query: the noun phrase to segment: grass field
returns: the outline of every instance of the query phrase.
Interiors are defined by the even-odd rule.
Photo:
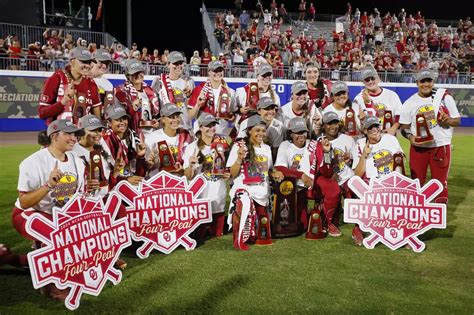
[[[230,234],[218,239],[212,239],[191,253],[181,249],[169,255],[154,253],[146,260],[137,259],[130,248],[123,256],[128,261],[128,267],[124,272],[122,282],[116,286],[107,284],[99,297],[84,295],[77,313],[239,313],[267,314],[300,313],[324,314],[329,313],[361,313],[474,314],[474,160],[473,137],[469,135],[454,136],[454,149],[449,181],[450,199],[448,210],[448,226],[446,230],[432,230],[420,238],[426,242],[426,250],[419,254],[407,249],[393,251],[379,244],[374,250],[355,247],[350,239],[351,225],[342,225],[342,238],[330,238],[320,241],[307,241],[302,237],[278,240],[270,247],[251,247],[250,252],[239,252],[232,249]],[[28,272],[2,267],[0,271],[0,314],[36,314],[67,313],[64,303],[47,299],[34,289]],[[16,188],[19,162],[38,148],[30,144],[0,148],[0,243],[7,243],[15,252],[24,253],[29,250],[30,243],[21,238],[12,227],[10,219],[11,209],[16,197]],[[407,143],[402,139],[403,145],[407,149]]]

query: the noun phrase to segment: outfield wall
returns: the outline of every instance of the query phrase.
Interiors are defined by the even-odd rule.
[[[38,112],[37,107],[40,93],[44,80],[52,74],[51,72],[16,71],[0,70],[0,131],[37,131],[45,128],[44,122],[38,118]],[[461,126],[474,126],[474,85],[460,85],[438,84],[435,86],[447,88],[455,98],[462,117]],[[380,85],[395,91],[403,102],[410,96],[417,91],[416,85],[407,83],[384,83]],[[289,100],[291,95],[291,84],[295,81],[291,80],[282,80],[274,79],[273,82],[274,87],[280,97],[282,104],[286,104]],[[235,89],[244,85],[252,79],[232,78],[225,79],[231,88]],[[362,88],[363,84],[359,82],[348,82],[350,96],[352,100]],[[122,83],[125,79],[123,75],[108,74],[107,77],[112,83],[115,86]],[[207,79],[202,77],[193,77],[197,84]],[[150,84],[154,76],[145,76],[145,81]]]

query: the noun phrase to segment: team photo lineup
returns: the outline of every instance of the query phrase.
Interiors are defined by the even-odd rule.
[[[57,215],[76,195],[99,201],[104,205],[113,206],[120,189],[140,190],[157,178],[182,178],[191,191],[200,179],[203,187],[195,197],[209,200],[211,219],[196,227],[190,235],[198,252],[208,241],[230,233],[226,247],[252,255],[255,246],[272,246],[282,238],[299,237],[302,242],[327,238],[350,238],[354,246],[363,247],[367,232],[356,223],[346,223],[344,201],[360,196],[348,182],[358,176],[367,187],[374,181],[395,172],[419,181],[420,187],[434,178],[443,185],[431,202],[449,207],[448,181],[453,153],[452,142],[454,130],[461,122],[461,110],[449,88],[438,87],[438,83],[451,83],[447,68],[422,65],[410,70],[412,81],[398,81],[416,85],[416,91],[403,102],[396,91],[384,85],[380,75],[384,70],[384,53],[373,60],[357,59],[360,63],[345,75],[341,67],[331,68],[316,43],[314,55],[290,44],[294,61],[289,69],[277,60],[280,54],[272,40],[273,25],[288,22],[274,0],[269,8],[275,22],[263,22],[263,31],[257,35],[255,50],[244,59],[230,59],[205,49],[203,56],[186,57],[182,51],[171,51],[159,60],[160,74],[148,66],[154,62],[134,53],[120,55],[117,64],[116,51],[83,45],[81,41],[65,46],[64,67],[52,67],[50,62],[43,70],[50,71],[39,96],[38,117],[44,121],[46,129],[39,132],[37,138],[39,149],[22,160],[18,167],[18,196],[11,210],[11,229],[30,242],[34,251],[46,246],[43,238],[31,233],[29,226],[33,219],[55,222]],[[8,244],[0,244],[0,265],[29,268],[28,255],[11,250]],[[42,293],[52,299],[65,301],[72,290],[50,283],[40,289]],[[291,79],[290,100],[281,99],[275,87],[276,78]],[[346,15],[360,27],[369,27],[371,19],[365,20],[348,8]],[[116,204],[116,219],[122,219],[131,215],[123,201]],[[128,258],[121,256],[113,261],[114,268],[126,271]],[[244,86],[233,89],[228,84],[238,77],[247,77]],[[399,21],[373,28],[392,35],[398,30],[389,28]],[[45,37],[54,50],[58,34],[47,31]],[[354,99],[348,93],[353,82],[362,86]],[[2,67],[17,70],[15,60],[2,60]],[[299,21],[313,21],[315,14],[311,9]],[[235,55],[241,50],[240,44],[229,50],[224,42],[221,47]],[[235,22],[221,17],[223,31]],[[155,198],[155,204],[170,202],[163,195]],[[270,13],[260,5],[257,19]],[[117,85],[109,80],[111,72],[122,81]],[[349,236],[340,230],[343,224],[350,224]],[[403,138],[410,143],[406,151],[400,143]],[[466,34],[474,34],[469,19]],[[349,34],[342,34],[338,40],[345,42]],[[235,13],[237,19],[242,13],[240,6]],[[458,83],[470,84],[465,76]],[[7,54],[15,48],[13,39]]]

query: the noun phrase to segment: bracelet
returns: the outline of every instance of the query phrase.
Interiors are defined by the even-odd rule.
[[[53,186],[49,185],[48,181],[43,187],[45,187],[49,190],[47,191],[51,191],[55,188]]]

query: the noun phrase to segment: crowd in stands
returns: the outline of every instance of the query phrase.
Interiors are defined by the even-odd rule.
[[[382,14],[375,7],[373,12],[361,12],[358,8],[353,12],[348,2],[346,14],[338,20],[345,23],[344,31],[338,32],[334,29],[332,36],[332,43],[328,43],[322,33],[314,37],[298,27],[294,27],[290,24],[282,28],[285,23],[290,23],[289,15],[285,8],[284,3],[278,4],[273,0],[268,9],[263,7],[260,1],[257,1],[256,10],[251,14],[237,5],[235,11],[229,10],[216,16],[214,34],[223,51],[214,57],[207,47],[201,54],[198,50],[188,59],[188,65],[191,75],[203,75],[202,70],[211,60],[220,59],[232,72],[225,73],[230,76],[254,77],[254,69],[262,63],[269,63],[274,69],[274,78],[301,79],[303,66],[308,61],[318,63],[323,71],[327,69],[333,80],[358,80],[360,76],[359,70],[370,64],[380,71],[389,71],[394,76],[399,75],[404,82],[412,82],[412,76],[400,76],[405,73],[413,73],[426,68],[438,71],[440,83],[467,83],[474,68],[474,30],[470,17],[460,20],[456,29],[449,27],[439,28],[434,20],[428,24],[420,11],[415,14],[407,14],[403,8],[398,14],[389,12]],[[76,46],[86,47],[92,52],[98,48],[109,49],[115,63],[123,66],[126,60],[134,58],[150,65],[148,74],[159,74],[155,66],[166,65],[169,51],[165,49],[162,53],[157,49],[150,51],[145,47],[139,48],[135,42],[129,50],[116,41],[111,47],[89,43],[84,39],[47,28],[43,34],[43,42],[30,43],[27,48],[23,48],[19,39],[14,36],[0,37],[0,69],[41,70],[45,71],[65,67],[70,50]],[[305,0],[300,0],[298,20],[314,21],[316,10],[312,2],[308,7]],[[112,67],[112,72],[121,73],[121,66]]]

